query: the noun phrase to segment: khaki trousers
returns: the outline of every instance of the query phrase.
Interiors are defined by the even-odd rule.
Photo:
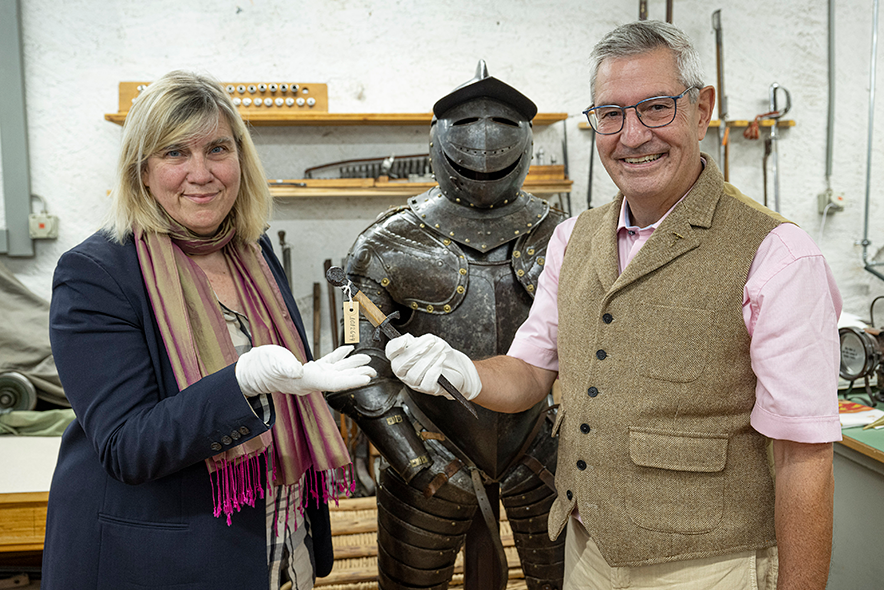
[[[565,551],[564,590],[677,590],[772,590],[776,588],[778,560],[776,547],[721,556],[672,562],[636,567],[612,567],[607,564],[583,525],[573,517],[568,521]]]

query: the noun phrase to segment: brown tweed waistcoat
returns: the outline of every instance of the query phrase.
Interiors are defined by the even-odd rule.
[[[749,269],[761,241],[784,219],[727,185],[710,157],[692,191],[675,207],[619,276],[616,234],[622,194],[611,203],[580,215],[565,253],[559,281],[559,325],[558,346],[563,403],[556,422],[560,438],[556,483],[559,495],[550,513],[549,534],[559,536],[576,503],[584,524],[610,566],[631,566],[718,555],[775,545],[774,488],[766,451],[766,439],[749,425],[757,383],[748,358],[750,341],[742,315],[742,296]]]

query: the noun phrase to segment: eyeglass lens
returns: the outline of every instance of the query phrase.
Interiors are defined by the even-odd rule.
[[[654,97],[640,102],[632,107],[622,107],[614,105],[607,105],[596,108],[587,113],[589,121],[597,132],[603,134],[610,134],[617,133],[622,129],[627,108],[634,108],[639,119],[645,126],[653,128],[665,126],[673,122],[676,112],[676,97]]]

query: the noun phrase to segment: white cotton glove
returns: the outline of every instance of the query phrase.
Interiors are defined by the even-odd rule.
[[[441,338],[428,334],[416,338],[408,333],[388,342],[385,351],[387,357],[391,362],[391,367],[395,375],[410,388],[424,393],[452,398],[437,382],[441,373],[470,401],[481,392],[482,385],[474,364],[465,354],[453,348]]]
[[[244,394],[248,397],[276,392],[297,395],[304,395],[316,391],[333,392],[367,385],[372,377],[376,376],[375,370],[366,364],[370,361],[369,355],[359,354],[346,356],[353,350],[354,346],[342,346],[321,358],[302,365],[291,351],[281,346],[273,345],[262,345],[251,349],[239,357],[235,371],[236,378]]]

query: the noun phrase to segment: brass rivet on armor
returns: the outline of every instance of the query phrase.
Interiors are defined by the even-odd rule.
[[[468,239],[465,239],[466,244],[467,243],[470,243],[470,239],[466,238]]]
[[[482,249],[486,249],[487,247],[487,245],[483,244],[481,246]]]
[[[534,288],[534,286],[530,284],[526,286],[526,288],[529,292],[533,292]]]
[[[455,200],[458,204],[459,203],[461,202],[460,198],[456,198]]]
[[[381,281],[381,285],[385,287],[389,285],[390,283],[390,282],[389,278],[383,278]]]
[[[520,277],[524,276],[524,270],[520,269],[519,269],[516,274]]]
[[[444,239],[443,242],[444,245],[450,245],[451,241],[450,239]]]
[[[454,236],[454,232],[449,232],[449,235],[453,237]]]
[[[529,256],[533,256],[535,252],[536,251],[532,248],[529,248],[527,252]]]
[[[540,214],[538,214],[537,217],[539,219],[543,216]]]
[[[419,227],[422,229],[425,228],[425,224],[421,223]]]
[[[422,214],[421,216],[422,218],[426,218],[426,214]]]
[[[513,255],[513,258],[519,258],[520,256],[520,252],[518,251],[514,251],[512,255]]]
[[[508,204],[508,200],[504,200],[503,204]]]
[[[467,273],[467,269],[463,268],[462,268],[458,270],[461,275],[466,275]]]
[[[439,224],[435,224],[434,227],[438,229],[440,227]]]
[[[447,304],[445,306],[444,304],[443,310],[447,313],[451,311],[451,306]]]
[[[434,306],[432,305],[427,305],[427,309],[426,307],[427,312],[432,312],[434,310]]]
[[[412,309],[418,309],[418,303],[416,302],[412,302],[411,305]]]
[[[465,292],[465,288],[462,286],[458,286],[457,289],[456,289],[459,294],[463,294]]]
[[[520,232],[519,230],[515,230],[514,233],[514,235],[518,235]]]
[[[533,224],[531,223],[527,223],[527,227],[532,227]]]
[[[543,257],[539,257],[537,260],[537,264],[539,265],[543,265],[545,262],[544,258]]]

